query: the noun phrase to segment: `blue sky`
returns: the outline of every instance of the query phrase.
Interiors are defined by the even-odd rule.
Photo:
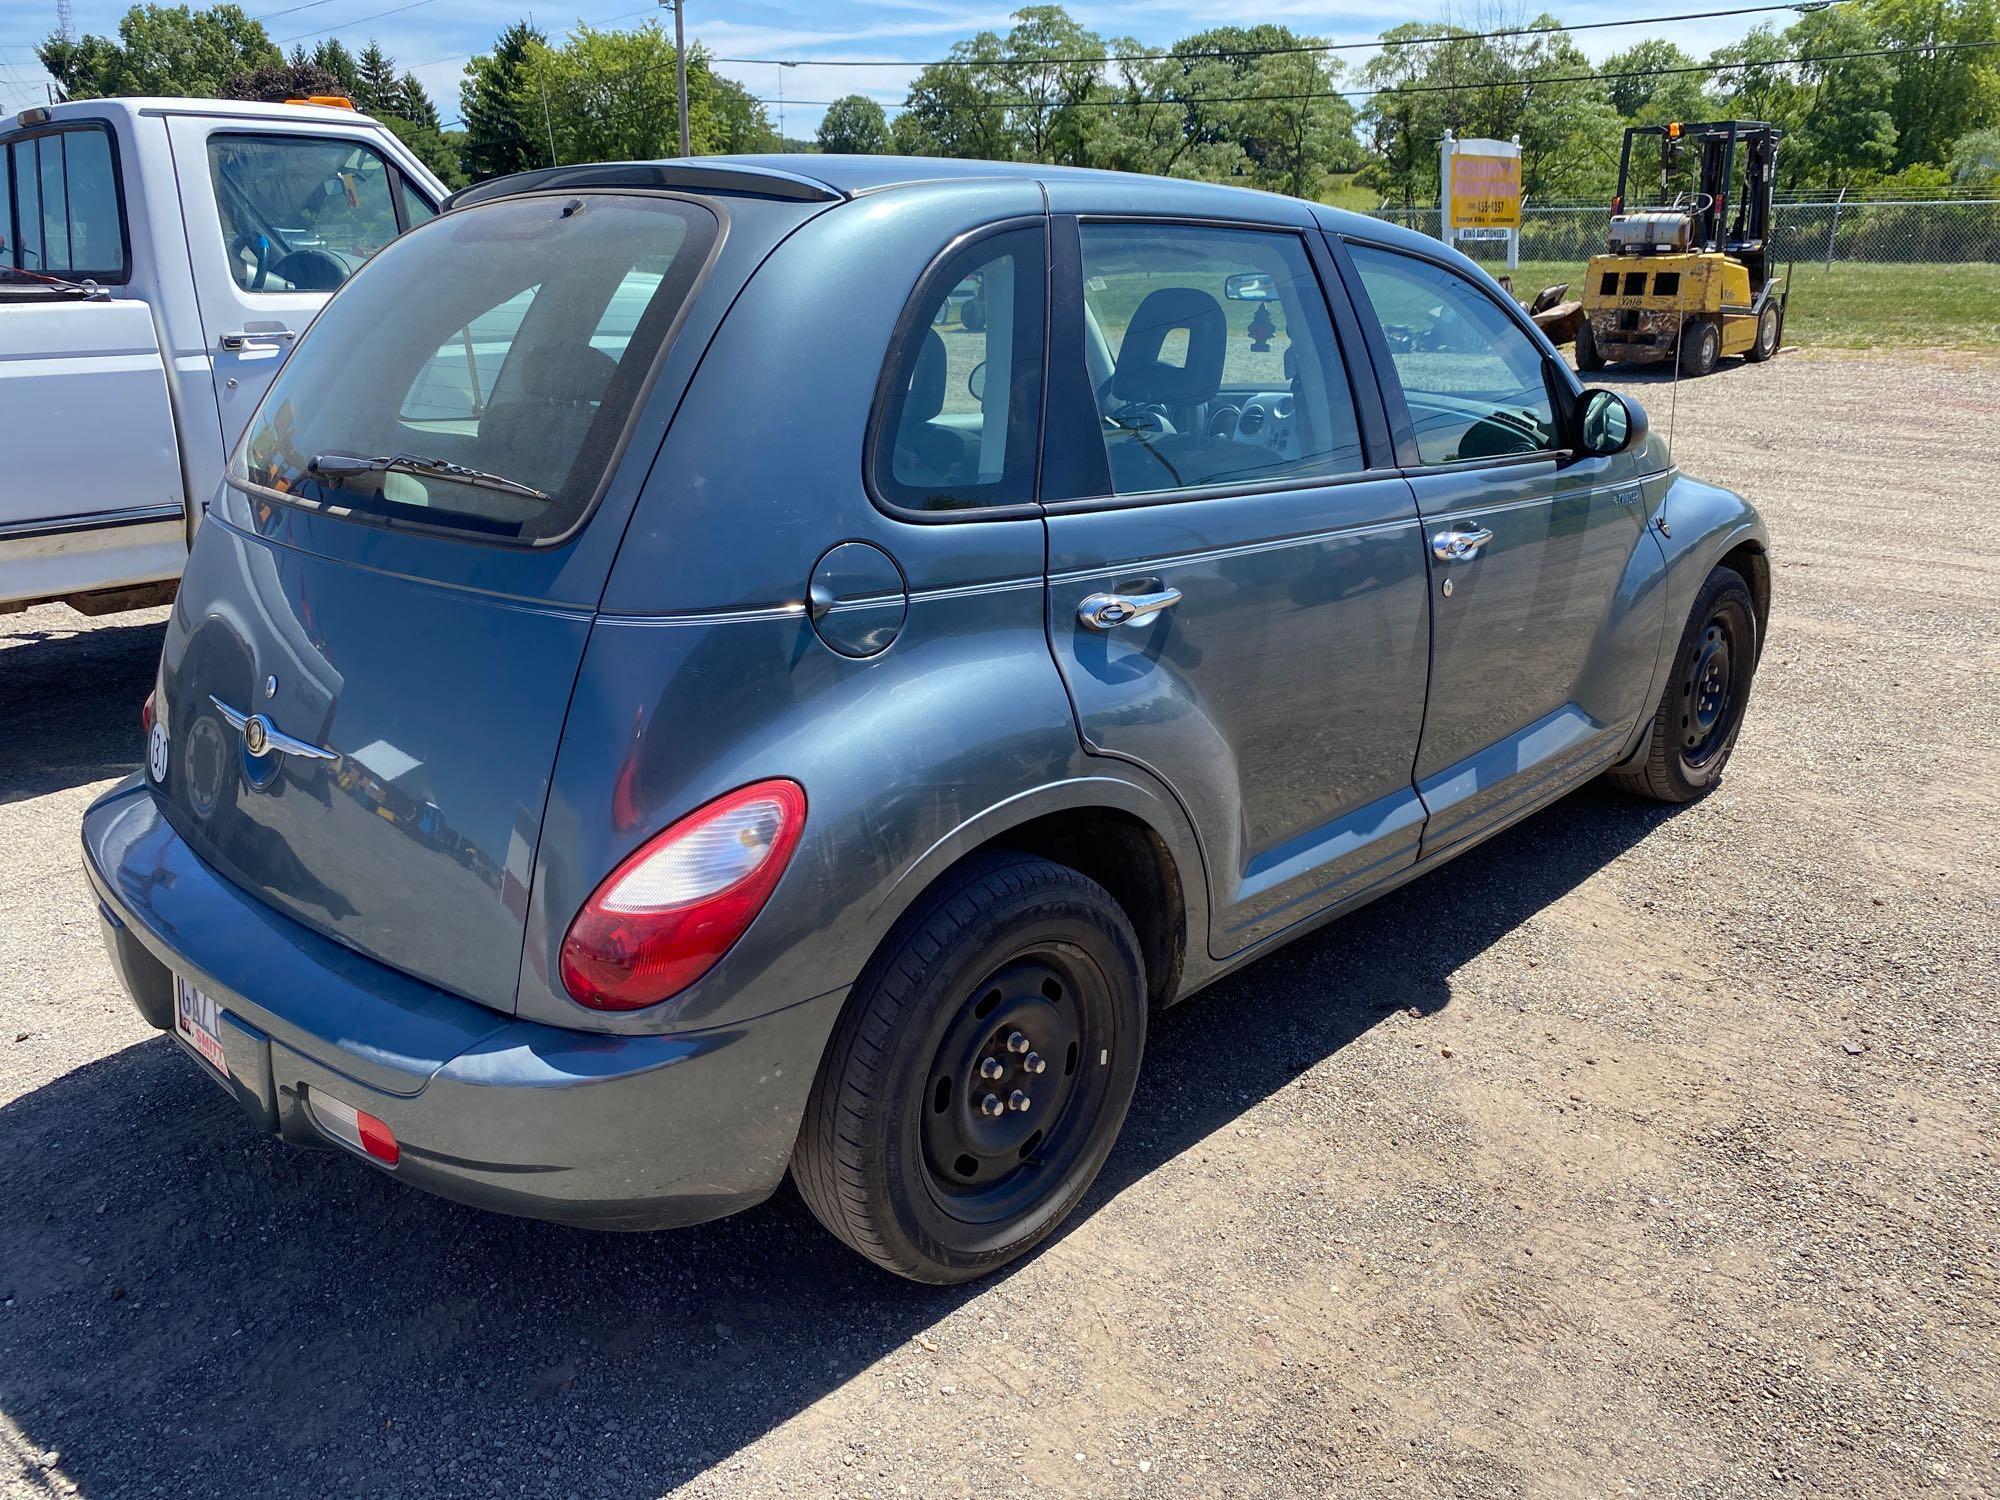
[[[720,57],[782,57],[802,60],[798,68],[732,63],[719,66],[765,100],[775,124],[782,90],[785,129],[793,136],[810,135],[824,110],[814,103],[852,92],[869,93],[893,111],[915,66],[814,67],[812,59],[903,59],[912,64],[945,54],[951,43],[981,29],[1006,30],[1010,7],[971,0],[851,0],[838,6],[818,0],[687,0],[687,29]],[[331,33],[356,50],[374,37],[403,68],[416,70],[447,120],[454,118],[465,55],[488,47],[497,30],[526,13],[553,34],[577,23],[635,26],[652,14],[671,24],[668,12],[622,0],[547,9],[483,0],[239,0],[275,39],[312,41]],[[1304,33],[1339,41],[1367,41],[1387,27],[1411,20],[1453,20],[1466,25],[1506,25],[1534,15],[1539,7],[1486,3],[1340,6],[1317,0],[1260,0],[1252,12],[1165,0],[1107,0],[1069,5],[1070,13],[1105,37],[1126,35],[1158,47],[1228,16],[1283,22]],[[43,100],[44,76],[30,49],[55,26],[55,0],[0,0],[0,114]],[[1698,55],[1745,32],[1760,19],[1790,20],[1782,14],[1584,32],[1577,41],[1598,58],[1646,35],[1666,35]],[[1548,7],[1567,23],[1724,8],[1731,0],[1616,0]],[[77,31],[111,34],[131,0],[72,0]]]

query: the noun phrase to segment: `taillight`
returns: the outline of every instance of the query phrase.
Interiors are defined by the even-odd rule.
[[[566,990],[579,1003],[599,1010],[629,1010],[653,1005],[681,991],[705,974],[747,929],[773,891],[801,837],[806,805],[802,786],[780,778],[756,783],[724,795],[676,822],[629,857],[600,885],[576,916],[562,945],[560,968]]]
[[[150,736],[156,719],[155,706],[156,690],[150,690],[144,699],[141,710],[142,734]]]

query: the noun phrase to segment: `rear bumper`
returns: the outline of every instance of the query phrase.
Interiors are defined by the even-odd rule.
[[[243,894],[201,861],[162,816],[149,790],[135,777],[96,801],[83,818],[84,861],[112,961],[139,1011],[153,1025],[172,1034],[176,972],[219,1002],[228,1081],[213,1072],[256,1123],[302,1145],[337,1146],[305,1102],[315,1088],[387,1122],[402,1150],[391,1176],[473,1206],[589,1227],[647,1229],[699,1222],[749,1207],[772,1192],[785,1171],[820,1055],[845,993],[839,990],[732,1027],[659,1036],[610,1036],[524,1022],[460,999],[334,943]]]

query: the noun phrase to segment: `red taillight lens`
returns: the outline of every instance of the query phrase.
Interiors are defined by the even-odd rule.
[[[562,945],[560,968],[566,990],[579,1003],[599,1010],[629,1010],[653,1005],[681,991],[705,974],[747,929],[775,887],[800,839],[806,809],[804,789],[789,780],[768,780],[738,789],[698,809],[647,842],[608,877],[578,912]]]
[[[143,702],[141,711],[142,729],[142,734],[150,736],[156,719],[155,704],[156,689],[148,692]]]

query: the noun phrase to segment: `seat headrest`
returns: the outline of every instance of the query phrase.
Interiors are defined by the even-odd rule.
[[[903,422],[929,422],[940,414],[944,403],[947,373],[947,351],[941,335],[933,328],[927,330],[912,371],[910,387],[903,413]]]
[[[1205,291],[1187,287],[1165,287],[1150,292],[1137,307],[1124,337],[1111,383],[1111,395],[1121,402],[1174,405],[1196,404],[1210,400],[1221,386],[1227,333],[1226,320],[1217,299]],[[1165,340],[1176,329],[1187,330],[1185,363],[1166,362],[1161,357]]]
[[[566,346],[529,363],[524,373],[524,389],[530,397],[547,401],[578,403],[600,402],[618,368],[618,361],[610,355],[588,344]]]

